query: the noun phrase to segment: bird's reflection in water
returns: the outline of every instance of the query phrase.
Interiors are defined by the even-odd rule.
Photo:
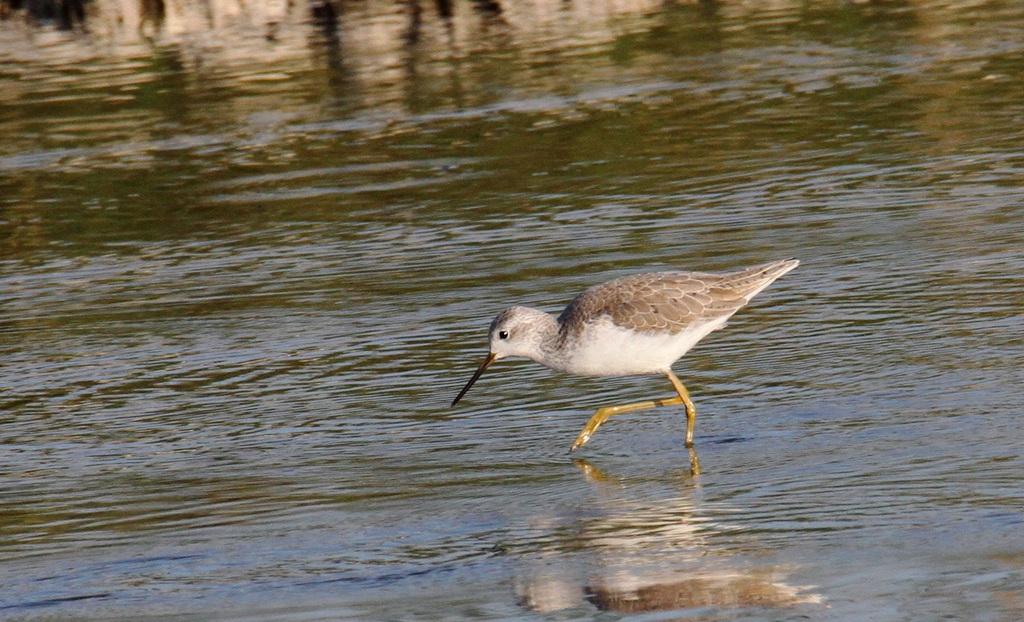
[[[584,473],[591,482],[600,483],[616,482],[616,480],[606,475],[603,471],[592,466],[589,462],[584,459],[573,459],[573,463]],[[694,447],[688,447],[690,466],[690,477],[701,474],[701,468],[698,456]]]
[[[700,516],[698,504],[689,495],[696,489],[699,470],[696,454],[691,452],[690,476],[682,475],[681,482],[667,499],[662,494],[653,499],[646,484],[635,498],[629,498],[631,482],[610,476],[585,460],[573,460],[584,476],[602,492],[604,514],[572,517],[571,541],[528,561],[515,586],[519,602],[530,610],[549,612],[592,605],[603,611],[630,613],[679,610],[699,607],[736,608],[754,607],[783,608],[820,605],[824,600],[808,588],[785,584],[785,568],[759,565],[749,559],[719,548],[709,542],[715,532],[729,529]]]

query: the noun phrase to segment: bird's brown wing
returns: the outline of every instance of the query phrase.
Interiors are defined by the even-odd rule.
[[[794,267],[795,261],[781,261],[723,274],[715,274],[692,272],[660,272],[629,275],[587,289],[570,302],[558,319],[563,334],[578,331],[586,324],[608,315],[616,326],[643,332],[652,331],[678,333],[693,325],[729,317],[749,302],[752,297],[777,278]]]
[[[695,323],[725,314],[735,313],[747,300],[726,288],[717,287],[715,281],[722,279],[719,275],[677,272],[661,272],[631,275],[589,288],[576,297],[560,315],[559,322],[563,330],[572,332],[604,316],[609,316],[613,323],[624,328],[641,332],[652,331],[678,333]]]

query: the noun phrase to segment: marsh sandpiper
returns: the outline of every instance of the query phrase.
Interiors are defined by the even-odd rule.
[[[687,420],[685,445],[692,448],[696,409],[687,391],[670,366],[708,334],[724,325],[727,319],[778,278],[798,266],[798,260],[789,259],[722,274],[676,271],[643,273],[626,276],[589,288],[574,298],[557,318],[536,309],[518,306],[501,311],[489,326],[489,354],[451,404],[456,405],[492,363],[504,357],[525,357],[560,372],[589,376],[617,376],[664,373],[677,391],[676,397],[599,408],[584,427],[569,452],[583,446],[610,416],[625,412],[662,406],[684,404]]]

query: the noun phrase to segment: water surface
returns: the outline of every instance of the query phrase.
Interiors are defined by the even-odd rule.
[[[644,4],[588,12],[564,3],[536,13],[455,3],[451,19],[424,5],[416,23],[403,8],[352,8],[331,29],[296,5],[269,38],[261,28],[230,27],[201,37],[176,22],[140,40],[118,31],[74,33],[0,20],[0,124],[0,619],[424,619],[1015,620],[1024,617],[1024,498],[1020,385],[1024,175],[1019,128],[1024,120],[1024,11],[1009,3],[903,3]],[[554,312],[591,283],[646,269],[726,270],[791,256],[803,262],[675,366],[699,407],[696,454],[704,472],[693,475],[681,410],[668,408],[614,417],[572,458],[565,451],[596,407],[671,394],[663,377],[571,379],[524,361],[496,363],[456,409],[448,405],[483,356],[489,319],[504,306],[527,303]]]

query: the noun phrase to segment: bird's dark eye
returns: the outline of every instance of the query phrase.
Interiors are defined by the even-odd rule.
[[[500,339],[504,340],[508,338],[508,332],[503,330],[498,332],[499,339]]]

